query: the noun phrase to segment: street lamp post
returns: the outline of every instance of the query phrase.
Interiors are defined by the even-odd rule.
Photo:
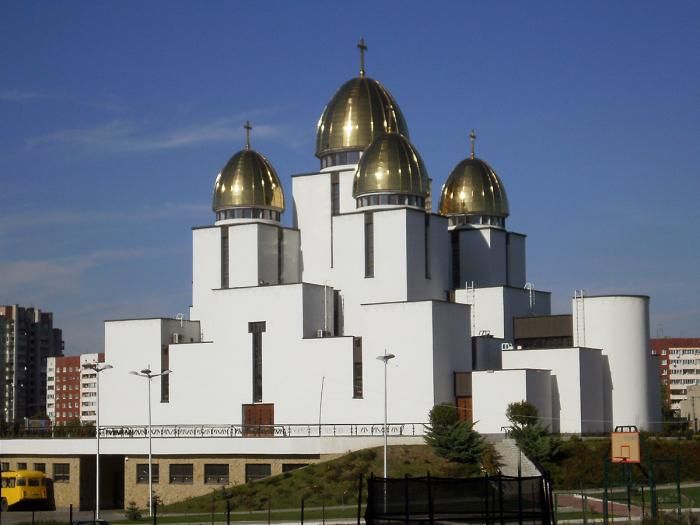
[[[155,377],[171,374],[171,370],[164,370],[159,373],[153,373],[149,365],[148,367],[139,371],[131,371],[130,373],[137,376],[147,378],[148,396],[148,476],[149,498],[149,516],[153,517],[153,502],[152,479],[152,462],[151,415],[151,380]]]
[[[383,428],[384,438],[384,456],[383,460],[384,464],[384,478],[387,478],[388,471],[387,466],[387,449],[388,443],[387,420],[387,369],[388,361],[396,357],[394,354],[387,354],[385,347],[384,354],[377,357],[377,359],[383,361],[384,365],[384,424]]]
[[[96,362],[98,363],[87,363],[83,364],[83,368],[87,370],[94,370],[96,377],[96,481],[95,488],[96,492],[95,511],[95,520],[99,520],[100,500],[100,426],[99,387],[99,381],[100,373],[106,370],[113,368],[112,365]]]

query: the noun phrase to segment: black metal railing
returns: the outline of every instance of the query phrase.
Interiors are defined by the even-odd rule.
[[[188,424],[174,425],[151,425],[151,438],[240,438],[263,437],[272,438],[367,437],[384,436],[384,427],[382,423],[353,424],[293,424],[259,425],[230,424],[226,425],[194,425]],[[22,429],[0,434],[0,438],[7,439],[90,438],[95,438],[95,427],[85,427],[71,431],[53,432],[49,430],[34,431],[30,429]],[[106,439],[143,438],[148,437],[148,425],[100,425],[100,438]],[[424,434],[424,423],[392,423],[387,426],[387,435],[392,437],[409,436],[420,436]]]

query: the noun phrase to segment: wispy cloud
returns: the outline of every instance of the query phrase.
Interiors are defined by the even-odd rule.
[[[44,99],[51,98],[43,94],[32,91],[8,90],[0,91],[0,101],[5,102],[20,102],[39,99]]]
[[[244,134],[241,124],[243,120],[240,116],[218,117],[213,120],[166,130],[150,130],[132,121],[116,119],[96,126],[61,130],[45,135],[26,140],[26,144],[29,149],[50,144],[63,144],[90,147],[99,150],[117,152],[140,152],[175,149],[209,143],[243,141]],[[278,141],[295,148],[300,144],[296,133],[282,125],[260,124],[254,127],[254,138]]]
[[[63,103],[67,102],[73,104],[79,105],[111,111],[119,111],[123,110],[123,105],[117,96],[109,96],[102,100],[93,100],[85,99],[69,95],[55,94],[30,90],[23,90],[13,89],[11,90],[0,90],[0,102],[11,103],[18,103],[43,100],[48,101],[54,101]]]
[[[71,286],[76,277],[96,267],[110,263],[148,257],[163,252],[155,249],[136,249],[132,250],[102,250],[85,253],[79,255],[39,260],[26,260],[0,261],[0,288],[6,291],[31,285],[35,287],[49,286],[53,287]]]
[[[170,219],[175,216],[190,216],[194,217],[210,212],[210,203],[168,203],[160,204],[156,207],[147,207],[117,211],[91,210],[84,211],[66,210],[46,210],[39,213],[31,211],[5,215],[0,223],[0,233],[15,230],[19,228],[28,228],[49,225],[57,226],[113,223],[153,221]]]

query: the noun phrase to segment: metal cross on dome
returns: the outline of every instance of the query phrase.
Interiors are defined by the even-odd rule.
[[[364,54],[368,47],[366,46],[364,38],[362,37],[360,41],[357,45],[357,46],[360,50],[360,77],[364,77],[365,73]]]
[[[250,148],[250,131],[252,130],[252,126],[251,126],[249,121],[247,120],[245,126],[244,124],[244,128],[246,131],[246,149],[249,150]]]

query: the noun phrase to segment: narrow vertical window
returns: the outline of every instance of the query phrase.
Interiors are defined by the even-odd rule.
[[[169,374],[164,374],[160,376],[161,390],[161,403],[169,403]],[[162,345],[161,354],[161,371],[165,371],[169,369],[169,349],[168,345]]]
[[[367,278],[374,277],[374,236],[373,213],[364,213],[365,223],[364,231],[365,235],[364,239],[365,249],[365,277]]]
[[[263,398],[262,387],[262,335],[266,330],[266,324],[263,320],[262,322],[249,322],[249,331],[252,335],[252,397],[253,403],[261,403]]]
[[[363,387],[362,364],[362,337],[353,337],[353,398],[363,398]]]
[[[452,273],[453,289],[458,289],[460,286],[460,268],[459,245],[459,237],[458,239],[459,231],[454,229],[451,233],[451,251],[452,269]]]
[[[229,288],[229,239],[228,232],[229,234],[228,226],[223,226],[221,229],[221,288]]]
[[[333,328],[333,334],[336,336],[340,336],[343,334],[342,325],[342,296],[339,290],[333,290],[333,305],[334,309]]]
[[[339,177],[338,173],[331,173],[331,211],[330,234],[330,267],[334,268],[334,226],[332,217],[339,214],[340,201],[339,188]]]
[[[339,183],[339,177],[338,173],[331,173],[331,215],[338,215],[340,206]]]
[[[425,216],[424,239],[424,254],[425,276],[426,280],[431,278],[431,266],[430,262],[431,257],[430,226],[430,214],[426,212]]]

